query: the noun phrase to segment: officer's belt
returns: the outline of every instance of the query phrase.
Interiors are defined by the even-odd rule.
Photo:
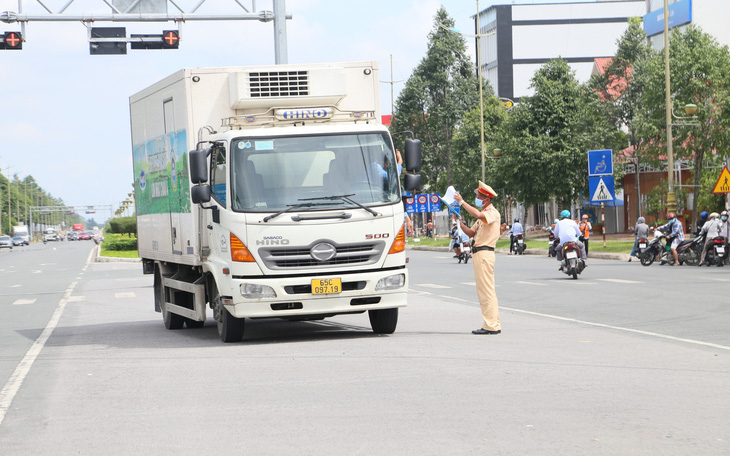
[[[473,248],[473,252],[475,253],[483,250],[492,251],[496,250],[493,248],[495,247],[485,246],[474,246]]]

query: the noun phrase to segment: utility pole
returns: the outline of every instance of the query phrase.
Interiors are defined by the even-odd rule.
[[[391,96],[391,115],[395,114],[394,113],[394,83],[401,82],[403,82],[403,80],[394,81],[393,76],[393,57],[391,53],[390,55],[390,80],[386,81],[380,81],[378,82],[385,83],[389,83],[391,87],[390,86]]]

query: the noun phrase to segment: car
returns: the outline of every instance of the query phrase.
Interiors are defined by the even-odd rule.
[[[29,245],[27,238],[21,236],[17,236],[12,238],[12,242],[14,246],[18,246]]]
[[[8,248],[12,250],[13,246],[13,242],[11,237],[9,236],[0,236],[0,248]]]
[[[78,236],[78,240],[90,240],[92,237],[90,233],[86,232],[80,232]]]

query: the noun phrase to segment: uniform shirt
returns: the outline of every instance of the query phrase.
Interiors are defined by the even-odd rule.
[[[515,222],[512,227],[510,231],[511,234],[514,235],[523,234],[524,232],[522,225],[518,222]]]
[[[487,221],[478,220],[470,227],[475,232],[474,237],[474,246],[488,246],[494,248],[499,237],[500,231],[501,217],[498,210],[496,210],[492,204],[491,204],[482,210]]]
[[[730,238],[730,220],[722,222],[719,229],[720,235],[725,237],[727,243],[729,236]]]
[[[563,245],[567,242],[575,242],[581,234],[578,225],[572,220],[566,218],[559,221],[555,228],[555,237],[560,238],[560,245]]]

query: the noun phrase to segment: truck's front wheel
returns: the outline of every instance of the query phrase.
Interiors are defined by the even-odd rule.
[[[217,326],[218,333],[222,341],[226,343],[241,341],[244,333],[245,323],[245,319],[233,317],[228,310],[224,306],[220,294],[217,289],[217,287],[214,282],[211,286],[211,301]]]
[[[396,329],[398,318],[398,308],[391,309],[369,310],[368,312],[371,325],[373,332],[377,334],[392,334]]]

